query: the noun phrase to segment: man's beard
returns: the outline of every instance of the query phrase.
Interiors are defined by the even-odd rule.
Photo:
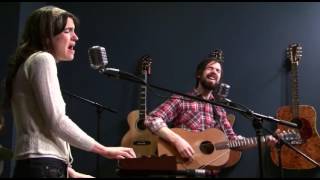
[[[220,82],[215,82],[217,83],[213,84],[207,81],[206,80],[205,78],[201,78],[200,81],[200,83],[204,89],[209,90],[214,90],[218,87],[219,83]]]

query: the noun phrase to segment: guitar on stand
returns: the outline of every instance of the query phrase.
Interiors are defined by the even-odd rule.
[[[137,157],[142,157],[146,156],[147,157],[156,156],[157,144],[157,137],[148,130],[144,124],[146,117],[147,109],[146,111],[147,103],[147,88],[145,85],[141,85],[140,88],[139,106],[139,110],[135,110],[129,113],[128,116],[129,131],[125,134],[121,141],[121,146],[133,148],[135,152]],[[141,73],[144,77],[145,82],[147,82],[148,77],[151,73],[151,67],[152,59],[148,56],[143,56],[140,60],[140,66],[137,68],[140,69]]]
[[[314,107],[307,105],[299,105],[298,86],[298,68],[299,62],[302,56],[302,48],[299,44],[293,43],[287,49],[287,57],[290,61],[291,67],[291,84],[292,96],[291,98],[292,104],[287,106],[280,107],[277,112],[277,118],[293,122],[298,124],[299,128],[295,128],[297,129],[302,142],[294,146],[295,147],[306,155],[318,162],[320,162],[320,140],[319,135],[316,128],[316,111]],[[280,152],[276,147],[271,147],[270,152],[273,163],[279,166],[279,157],[282,168],[287,169],[296,170],[311,169],[317,166],[304,158],[302,156],[286,146],[281,146]],[[291,129],[286,126],[280,125],[278,124],[278,129],[282,130],[286,130]]]

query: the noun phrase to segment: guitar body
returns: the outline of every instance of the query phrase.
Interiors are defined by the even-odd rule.
[[[209,169],[214,169],[218,167],[221,167],[226,164],[229,158],[230,153],[230,149],[226,148],[222,149],[218,149],[214,147],[216,143],[225,142],[227,139],[222,131],[212,128],[202,132],[192,132],[188,131],[178,128],[172,128],[171,130],[178,134],[182,137],[188,140],[190,144],[195,151],[195,153],[193,157],[193,161],[189,161],[182,158],[174,147],[161,139],[159,139],[158,144],[158,155],[160,156],[164,155],[171,156],[177,156],[177,169],[179,170],[204,168]]]
[[[317,116],[314,107],[306,105],[299,105],[299,118],[295,119],[293,115],[291,106],[284,106],[279,108],[277,112],[277,118],[284,120],[292,121],[296,123],[301,123],[301,128],[299,130],[303,143],[299,145],[295,145],[295,147],[317,162],[320,162],[320,140],[319,135],[316,128],[316,120]],[[282,167],[286,169],[311,169],[316,167],[316,166],[304,158],[299,154],[284,145],[281,149],[281,153]],[[271,150],[271,158],[273,162],[277,165],[279,165],[278,158],[277,150],[274,146]],[[285,130],[290,129],[286,126],[278,125],[279,130]]]
[[[223,167],[223,168],[227,168],[231,167],[235,165],[240,161],[242,153],[242,151],[231,149],[229,158],[227,162]]]
[[[140,122],[139,119],[139,110],[136,110],[129,113],[128,116],[129,131],[124,135],[121,141],[121,146],[127,147],[131,147],[133,148],[135,152],[137,157],[141,157],[145,156],[149,157],[158,155],[157,154],[156,152],[157,148],[157,136],[156,136],[150,132],[147,128],[143,129],[140,129],[138,123]]]

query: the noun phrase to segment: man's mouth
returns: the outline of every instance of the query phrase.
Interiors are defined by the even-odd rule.
[[[216,80],[218,79],[214,76],[208,75],[210,76],[207,76],[208,79],[212,80]]]

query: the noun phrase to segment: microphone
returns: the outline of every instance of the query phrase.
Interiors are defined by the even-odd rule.
[[[104,68],[108,63],[108,60],[106,51],[104,47],[98,46],[92,46],[88,51],[90,66],[95,70]]]
[[[108,60],[106,51],[104,47],[98,46],[92,46],[92,47],[88,49],[89,61],[91,67],[96,70],[99,70],[99,72],[106,75],[110,77],[113,77],[117,79],[121,78],[134,81],[141,83],[145,85],[146,83],[145,81],[127,72],[121,71],[119,69],[113,68],[106,68],[107,63],[108,65]]]
[[[220,83],[218,87],[217,94],[216,92],[217,98],[221,101],[225,101],[230,102],[232,101],[226,98],[228,96],[231,86],[225,83]]]
[[[111,68],[105,68],[108,63],[108,60],[106,51],[104,47],[100,46],[93,46],[88,49],[89,61],[91,68],[96,69],[94,70],[99,70],[99,72],[103,74],[107,74],[110,76],[117,77],[120,72],[120,70],[119,69]]]

